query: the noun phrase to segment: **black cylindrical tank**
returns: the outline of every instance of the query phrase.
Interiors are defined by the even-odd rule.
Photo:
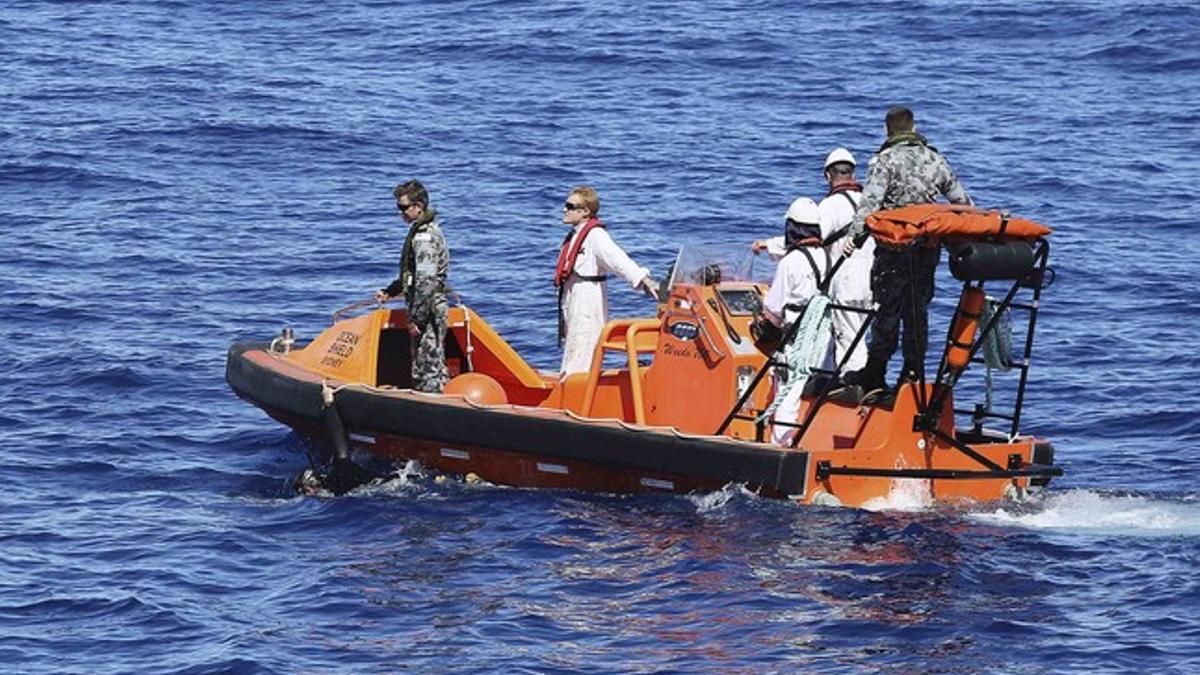
[[[1005,242],[984,242],[976,241],[948,245],[950,266],[953,276],[960,280],[1016,280],[1023,279],[1031,272],[1034,262],[1034,250],[1029,242],[1019,241]]]

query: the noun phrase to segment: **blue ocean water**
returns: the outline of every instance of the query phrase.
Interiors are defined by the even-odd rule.
[[[0,413],[0,661],[8,672],[118,673],[431,672],[1195,672],[1200,669],[1200,409],[1200,362],[1195,345],[1200,166],[1200,8],[1191,2],[1078,1],[672,2],[217,3],[177,2],[9,2],[0,7],[0,311],[7,384]],[[536,365],[555,366],[555,299],[549,283],[564,193],[579,182],[597,186],[612,233],[636,259],[661,274],[682,240],[743,241],[775,232],[792,197],[820,195],[823,155],[842,144],[865,162],[882,139],[883,111],[907,103],[977,200],[1051,224],[1056,283],[1045,295],[1023,428],[1052,440],[1068,473],[1034,505],[905,511],[807,508],[757,498],[734,486],[710,495],[633,497],[445,483],[418,474],[334,500],[294,496],[286,484],[306,463],[298,438],[231,394],[222,379],[226,346],[235,339],[321,331],[334,309],[361,299],[392,278],[404,232],[389,195],[395,182],[417,176],[429,186],[452,247],[452,285]],[[613,314],[648,313],[644,299],[614,286]],[[940,308],[951,288],[942,265]]]

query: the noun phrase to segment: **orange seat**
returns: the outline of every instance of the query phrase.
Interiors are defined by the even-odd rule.
[[[638,354],[653,353],[657,350],[659,332],[662,322],[658,319],[616,319],[608,322],[602,331],[593,355],[592,363],[589,372],[581,412],[585,416],[590,416],[599,382],[604,356],[607,351],[624,351],[627,355],[635,421],[639,424],[645,424],[645,415],[642,388],[642,377],[641,368],[638,362]]]

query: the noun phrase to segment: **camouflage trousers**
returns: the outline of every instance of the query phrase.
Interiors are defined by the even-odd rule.
[[[435,305],[432,320],[415,323],[420,330],[420,336],[410,340],[410,351],[412,362],[412,370],[413,388],[419,391],[440,393],[449,379],[444,350],[447,327],[447,315],[448,303],[443,296]]]
[[[940,248],[933,249],[918,247],[901,250],[888,249],[881,246],[876,248],[871,274],[871,288],[878,310],[872,326],[867,365],[863,372],[864,378],[874,385],[882,385],[889,361],[897,349],[901,324],[903,324],[903,350],[904,364],[901,376],[915,378],[923,374],[925,357],[928,345],[928,306],[934,296],[934,273],[940,257]]]

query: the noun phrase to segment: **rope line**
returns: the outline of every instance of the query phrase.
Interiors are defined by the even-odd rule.
[[[809,302],[800,318],[800,326],[794,339],[786,345],[784,353],[787,366],[787,381],[778,389],[772,403],[762,412],[757,421],[761,422],[770,418],[792,389],[798,386],[802,388],[814,371],[822,365],[828,346],[831,320],[829,308],[830,298],[823,294],[816,294]]]

